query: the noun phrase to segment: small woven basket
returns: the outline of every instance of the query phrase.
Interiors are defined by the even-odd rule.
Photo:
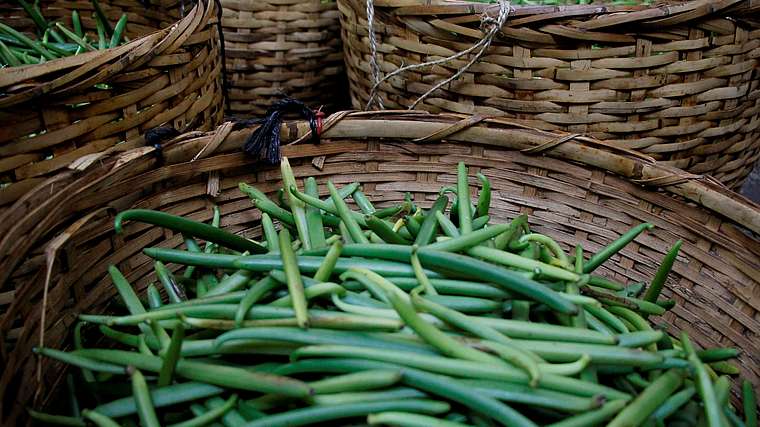
[[[101,1],[103,10],[113,25],[124,12],[129,17],[125,33],[132,41],[116,48],[91,52],[39,64],[4,69],[0,76],[0,211],[80,157],[109,149],[122,151],[145,145],[145,131],[163,125],[168,125],[181,132],[195,129],[210,130],[223,119],[220,51],[215,4],[202,0],[192,7],[192,3],[167,0],[145,5],[141,0],[123,0],[116,2]],[[84,31],[92,38],[96,27],[91,3],[56,0],[42,0],[41,9],[48,20],[59,20],[70,28],[71,11],[78,10]],[[21,31],[34,32],[34,24],[15,1],[0,1],[0,20]]]
[[[515,6],[485,53],[458,79],[427,96],[416,108],[436,112],[476,113],[509,117],[531,127],[580,133],[640,151],[673,166],[698,174],[709,173],[733,189],[739,188],[760,155],[760,32],[757,21],[758,3],[747,0],[698,0],[690,1],[659,1],[653,6],[619,6],[604,4],[561,6]],[[480,28],[482,17],[495,18],[500,6],[466,1],[428,0],[374,0],[374,28],[380,78],[402,67],[442,59],[473,46],[485,36]],[[354,108],[366,108],[374,85],[371,44],[368,31],[367,0],[338,0],[347,69]],[[381,83],[378,93],[386,109],[405,109],[437,84],[464,67],[480,49],[442,64],[409,70]]]
[[[532,228],[557,240],[567,250],[580,242],[586,250],[595,252],[638,223],[649,221],[657,228],[641,236],[599,270],[602,274],[623,282],[649,281],[668,248],[679,238],[685,240],[664,292],[678,303],[662,320],[672,330],[685,330],[702,346],[734,346],[743,350],[740,361],[743,374],[758,384],[760,369],[760,240],[742,229],[760,232],[760,207],[707,179],[643,160],[634,154],[611,151],[595,140],[526,128],[510,121],[398,112],[394,113],[336,113],[324,122],[321,145],[309,144],[308,122],[287,122],[281,128],[282,140],[299,142],[282,147],[297,177],[316,176],[324,195],[327,178],[336,183],[363,182],[363,190],[378,207],[400,202],[409,190],[419,205],[429,208],[442,185],[456,182],[456,162],[466,161],[472,174],[480,171],[491,180],[493,192],[491,215],[498,223],[528,212]],[[229,122],[212,132],[187,134],[165,144],[160,156],[150,147],[109,155],[29,196],[26,204],[0,218],[0,298],[4,303],[0,329],[5,345],[3,372],[0,381],[3,410],[13,421],[27,404],[45,405],[62,379],[62,364],[46,359],[37,360],[30,351],[36,344],[66,349],[78,313],[108,312],[117,294],[105,270],[114,263],[141,293],[152,279],[152,261],[140,252],[145,246],[181,247],[182,236],[150,225],[128,222],[122,235],[113,233],[113,212],[131,208],[157,209],[201,221],[211,220],[213,203],[222,208],[222,228],[249,237],[260,236],[259,213],[236,187],[241,180],[273,195],[281,184],[278,167],[258,165],[240,150],[251,129],[235,131]],[[41,317],[44,313],[44,336],[40,332]]]
[[[239,117],[263,115],[271,104],[285,95],[299,100],[315,108],[322,106],[329,111],[348,104],[348,100],[339,95],[346,93],[346,86],[338,11],[334,0],[222,0],[223,12],[222,19],[227,68],[230,87],[229,95],[230,99],[229,113]]]

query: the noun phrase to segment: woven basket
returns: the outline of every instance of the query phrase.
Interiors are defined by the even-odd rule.
[[[321,145],[300,143],[283,147],[297,177],[316,176],[323,194],[327,178],[337,183],[362,182],[364,191],[379,207],[402,201],[405,191],[411,191],[420,205],[429,208],[442,185],[456,181],[456,162],[466,161],[472,175],[479,171],[491,179],[493,191],[491,216],[502,222],[528,212],[532,228],[555,239],[568,249],[578,243],[594,252],[643,220],[657,225],[597,271],[623,282],[649,280],[668,248],[681,237],[683,246],[664,293],[678,303],[662,320],[673,329],[685,330],[702,346],[728,345],[742,348],[741,363],[744,375],[757,383],[760,376],[760,241],[741,231],[740,223],[756,233],[760,232],[760,207],[707,179],[643,160],[630,154],[612,152],[592,139],[530,129],[505,120],[477,120],[417,113],[337,113],[325,121]],[[151,146],[103,157],[76,174],[65,174],[50,188],[37,190],[27,205],[0,217],[0,279],[5,316],[0,321],[0,333],[5,341],[4,370],[0,379],[3,413],[15,418],[41,387],[35,404],[44,406],[62,377],[62,365],[42,358],[42,378],[38,383],[32,347],[43,341],[46,346],[65,349],[78,313],[106,312],[117,297],[105,269],[114,263],[141,292],[152,279],[152,262],[140,252],[145,246],[181,247],[183,236],[152,226],[130,222],[120,236],[113,233],[113,212],[135,207],[157,209],[201,221],[210,221],[214,202],[222,208],[222,228],[250,237],[259,235],[259,213],[236,187],[242,180],[273,194],[281,184],[278,167],[258,165],[240,149],[251,130],[234,131],[228,122],[212,133],[191,133],[165,144],[160,157]],[[307,122],[288,122],[281,127],[283,141],[308,140]],[[44,339],[39,336],[42,307],[45,315]],[[46,287],[48,300],[41,303]]]
[[[273,102],[285,95],[295,98],[315,108],[324,105],[326,110],[333,111],[349,102],[338,94],[345,94],[347,83],[345,79],[338,13],[335,0],[222,0],[223,12],[222,19],[229,84],[230,113],[236,116],[262,115]]]
[[[513,6],[511,14],[483,56],[457,80],[431,94],[418,105],[417,109],[506,116],[532,127],[585,134],[645,153],[669,165],[700,174],[710,174],[737,190],[760,155],[760,34],[756,17],[760,7],[750,0],[698,0],[694,1],[658,1],[656,6],[614,6],[601,4],[566,6]],[[377,59],[381,77],[403,66],[445,58],[472,46],[484,36],[479,27],[484,13],[495,17],[499,6],[464,1],[430,0],[374,0],[374,25],[377,41]],[[366,0],[338,0],[348,76],[354,108],[365,108],[373,85]],[[436,84],[463,68],[474,55],[467,55],[443,64],[407,71],[382,83],[378,92],[387,109],[406,108]]]
[[[168,0],[146,6],[139,0],[121,0],[117,2],[100,1],[110,22],[115,23],[124,12],[128,15],[126,34],[132,42],[112,49],[90,52],[37,65],[9,68],[0,74],[0,211],[79,157],[109,149],[126,150],[145,144],[144,132],[157,126],[170,125],[181,132],[194,129],[208,130],[219,124],[223,118],[220,54],[214,2],[200,1],[195,7],[187,0],[184,13],[178,1]],[[91,1],[73,2],[61,0],[42,0],[41,8],[48,21],[58,19],[71,29],[70,16],[73,9],[79,10],[84,30],[94,39],[95,23]],[[0,20],[20,30],[34,32],[33,23],[15,1],[0,1]]]

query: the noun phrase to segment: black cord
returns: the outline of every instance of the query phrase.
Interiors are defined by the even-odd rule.
[[[171,126],[161,126],[163,127],[158,127],[148,130],[145,134],[146,145],[156,148],[155,154],[157,157],[160,164],[163,164],[164,160],[162,143],[181,134],[180,132]]]
[[[302,102],[295,99],[287,97],[277,101],[268,109],[265,119],[261,119],[238,122],[247,125],[261,123],[260,127],[249,136],[243,147],[244,152],[273,165],[279,163],[281,159],[280,142],[280,127],[283,117],[287,113],[296,113],[308,120],[311,131],[311,143],[319,144],[319,136],[317,130],[317,114]]]

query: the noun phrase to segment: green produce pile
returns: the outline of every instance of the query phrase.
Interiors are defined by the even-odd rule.
[[[459,163],[456,186],[445,188],[429,210],[418,209],[410,196],[398,206],[377,210],[355,183],[338,189],[328,181],[330,198],[320,199],[315,178],[308,178],[300,191],[286,158],[281,165],[284,188],[276,202],[252,186],[239,184],[262,214],[262,244],[221,230],[218,208],[210,225],[156,211],[132,210],[121,212],[114,222],[118,233],[126,220],[149,223],[183,233],[186,250],[149,247],[143,252],[154,260],[159,285],[150,284],[143,302],[116,267],[110,267],[110,276],[128,313],[121,315],[81,315],[74,334],[74,351],[37,348],[36,353],[79,367],[80,382],[71,382],[72,413],[64,416],[30,412],[34,418],[53,424],[84,425],[262,426],[339,425],[356,422],[398,426],[593,426],[757,426],[755,394],[749,381],[743,383],[743,408],[730,405],[730,377],[739,371],[730,361],[739,352],[730,348],[695,349],[685,333],[676,340],[651,324],[647,317],[662,314],[675,304],[658,297],[679,250],[680,241],[668,252],[651,283],[625,286],[594,274],[595,270],[652,225],[641,224],[586,260],[580,247],[569,255],[550,237],[530,230],[525,214],[504,225],[489,222],[490,182],[480,173],[481,188],[475,205],[471,201],[467,166]],[[344,199],[351,197],[361,211],[351,210]],[[447,214],[449,192],[455,197]]]
[[[71,14],[71,29],[59,21],[54,23],[46,21],[37,4],[30,4],[25,0],[16,0],[23,8],[33,21],[37,29],[36,40],[4,23],[0,22],[0,67],[9,67],[32,64],[36,64],[89,51],[100,50],[116,47],[127,39],[123,35],[127,22],[127,15],[123,14],[116,24],[112,27],[97,0],[91,0],[95,11],[93,15],[97,26],[97,40],[91,40],[84,32],[79,13],[75,9]]]

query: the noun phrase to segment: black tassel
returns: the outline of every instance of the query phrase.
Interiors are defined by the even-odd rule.
[[[274,165],[279,163],[281,159],[280,140],[280,128],[282,121],[284,115],[288,113],[296,113],[308,120],[312,132],[311,137],[311,143],[319,144],[319,136],[317,132],[317,117],[316,113],[302,102],[291,98],[284,98],[274,103],[268,110],[264,121],[258,120],[261,126],[252,133],[246,141],[243,148],[246,153],[270,164]],[[253,124],[254,121],[245,121],[246,125]]]

